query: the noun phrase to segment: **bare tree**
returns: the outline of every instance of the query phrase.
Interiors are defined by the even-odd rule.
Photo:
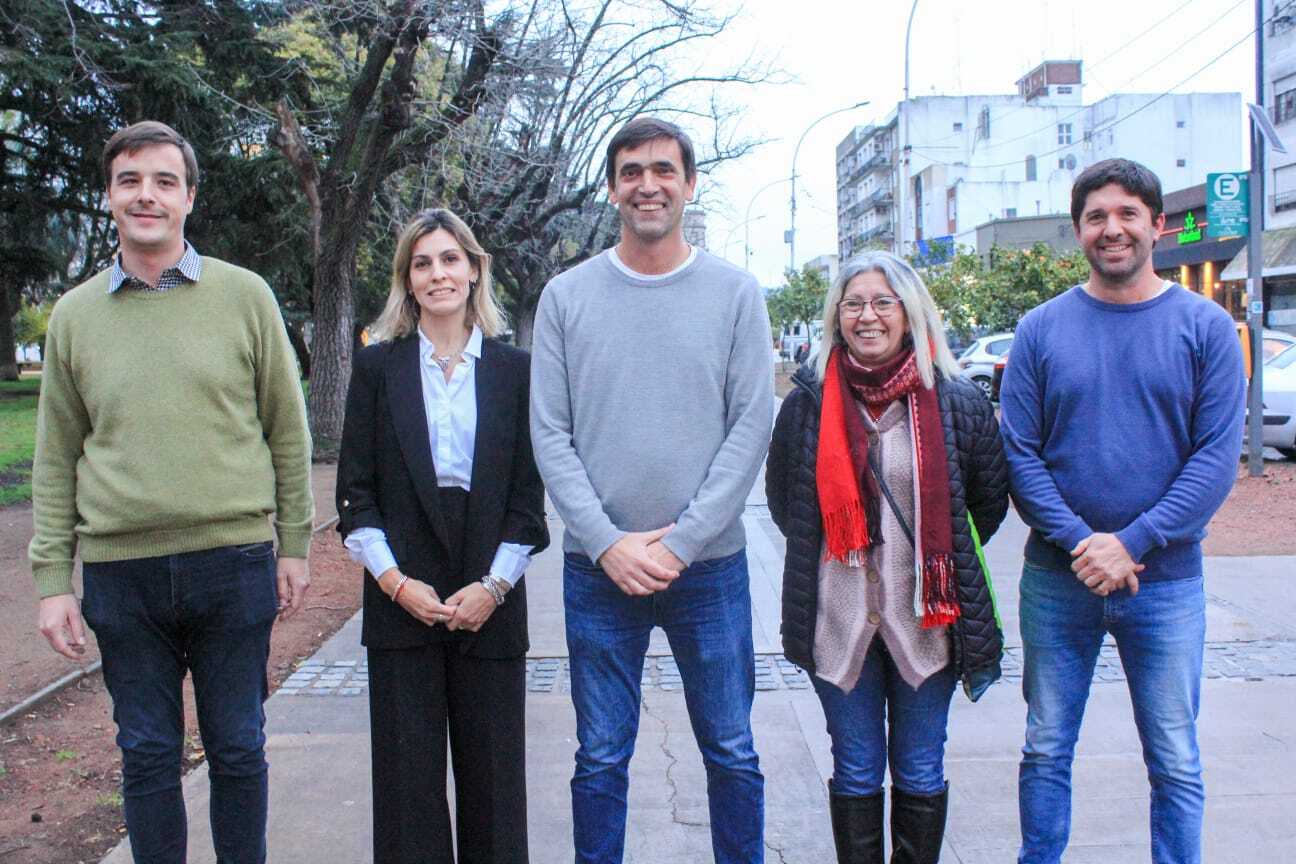
[[[773,77],[765,64],[750,59],[734,68],[711,71],[702,56],[708,42],[723,35],[733,16],[709,14],[700,4],[650,3],[598,0],[579,10],[571,4],[538,1],[529,6],[516,45],[500,66],[507,65],[473,123],[442,141],[436,156],[440,163],[461,166],[457,173],[441,176],[436,194],[465,214],[496,259],[496,275],[507,289],[506,304],[514,322],[519,344],[529,345],[534,312],[543,286],[552,276],[612,244],[619,228],[615,209],[606,203],[603,149],[614,130],[635,115],[650,112],[677,120],[696,134],[700,170],[750,152],[757,142],[732,136],[734,109],[724,107],[720,89],[764,82]]]
[[[381,185],[398,170],[417,161],[451,130],[472,116],[485,95],[488,76],[500,52],[501,39],[494,25],[488,25],[479,0],[464,3],[393,0],[389,2],[312,4],[308,11],[328,22],[329,29],[354,39],[358,63],[346,85],[342,103],[301,119],[289,98],[280,99],[275,108],[279,126],[271,141],[292,164],[310,207],[314,263],[311,380],[309,419],[317,459],[335,458],[341,430],[355,334],[353,287],[357,251],[367,231],[374,199]],[[431,112],[415,117],[419,51],[435,39],[446,94]]]

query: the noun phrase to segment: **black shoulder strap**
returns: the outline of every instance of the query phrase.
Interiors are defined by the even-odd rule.
[[[905,517],[898,506],[889,487],[883,478],[878,459],[876,447],[869,447],[868,452],[868,458],[870,469],[879,488],[886,499],[902,530],[912,546],[916,549],[915,536]]]

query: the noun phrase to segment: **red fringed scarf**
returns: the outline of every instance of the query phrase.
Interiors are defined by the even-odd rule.
[[[855,401],[881,408],[902,396],[908,399],[911,428],[916,453],[919,524],[915,555],[920,583],[923,628],[950,625],[960,616],[952,544],[951,507],[944,439],[936,391],[923,386],[912,350],[876,371],[862,370],[847,361],[844,350],[835,346],[828,361],[823,388],[816,472],[818,494],[828,557],[859,567],[865,562],[864,552],[878,539],[878,493],[867,462],[868,435]]]

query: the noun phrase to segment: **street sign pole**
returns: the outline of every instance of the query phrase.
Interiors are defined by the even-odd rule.
[[[1251,372],[1247,400],[1247,458],[1249,475],[1254,477],[1263,475],[1263,371],[1262,338],[1263,316],[1263,251],[1262,247],[1264,199],[1262,158],[1264,144],[1257,125],[1252,121],[1252,166],[1249,180],[1250,210],[1248,241],[1247,319],[1251,357]]]
[[[1265,102],[1263,58],[1264,34],[1264,0],[1255,0],[1256,40],[1255,62],[1256,110],[1251,112],[1251,171],[1249,184],[1250,206],[1250,221],[1248,239],[1248,276],[1247,315],[1251,352],[1251,373],[1247,401],[1248,472],[1251,477],[1263,475],[1263,354],[1262,350],[1263,302],[1264,159],[1265,131],[1255,114],[1263,115]]]

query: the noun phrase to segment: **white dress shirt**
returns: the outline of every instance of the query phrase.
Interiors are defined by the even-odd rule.
[[[418,330],[420,370],[430,449],[434,458],[438,487],[457,487],[470,492],[477,419],[475,366],[481,360],[483,333],[475,326],[448,383],[434,358],[437,352],[434,345],[422,331]],[[352,560],[363,564],[376,579],[397,564],[383,529],[363,526],[349,533],[343,542]],[[530,562],[531,545],[501,542],[490,567],[490,575],[515,586]]]

